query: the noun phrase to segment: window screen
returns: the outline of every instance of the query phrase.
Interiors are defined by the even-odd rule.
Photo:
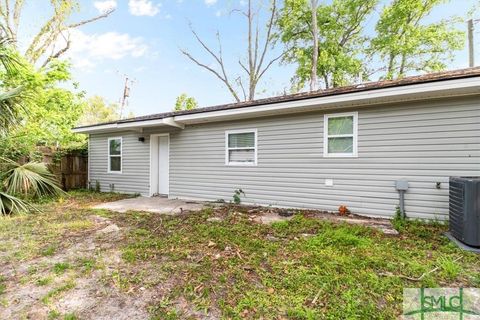
[[[256,131],[249,131],[247,132],[237,132],[227,133],[227,164],[256,164]]]

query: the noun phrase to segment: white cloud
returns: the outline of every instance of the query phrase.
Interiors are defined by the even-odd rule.
[[[107,0],[105,1],[95,1],[94,4],[95,8],[101,13],[104,13],[111,9],[115,9],[117,6],[117,1],[115,0]]]
[[[212,5],[216,4],[217,0],[204,0],[206,5],[208,6],[212,6]]]
[[[139,16],[154,16],[159,13],[160,9],[159,10],[160,4],[155,4],[151,1],[145,0],[129,0],[128,4],[129,6],[129,10],[132,15]]]
[[[87,69],[93,69],[95,65],[104,60],[118,60],[127,57],[137,58],[143,56],[147,53],[148,47],[142,38],[138,37],[133,37],[125,33],[109,32],[98,34],[94,34],[88,35],[77,29],[69,30],[71,42],[71,47],[66,56],[70,58],[76,68]],[[58,43],[56,47],[61,48],[65,46],[65,43]]]

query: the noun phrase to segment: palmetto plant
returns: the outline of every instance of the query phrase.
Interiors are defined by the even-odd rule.
[[[6,132],[7,128],[14,125],[18,122],[18,114],[23,108],[21,102],[22,87],[10,88],[5,88],[5,84],[1,83],[0,96],[0,139]],[[1,36],[2,30],[0,27],[0,65],[5,73],[14,72],[20,65],[15,57],[15,53],[9,48],[10,39]]]
[[[0,189],[0,214],[3,215],[11,213],[24,212],[35,208],[24,200],[15,196],[18,195],[36,197],[47,195],[58,195],[63,193],[57,182],[55,177],[48,169],[44,163],[36,162],[29,162],[24,164],[20,164],[8,159],[1,158],[0,171],[0,181],[2,185]]]
[[[24,164],[20,164],[10,159],[0,157],[0,215],[29,211],[35,208],[28,202],[24,200],[27,196],[36,197],[47,195],[57,195],[63,192],[58,185],[54,175],[48,169],[46,164],[37,162],[29,162]],[[18,124],[19,118],[19,111],[22,110],[22,99],[25,99],[22,87],[4,89],[4,84],[0,82],[0,140],[5,138],[9,128]],[[5,72],[10,72],[16,68],[21,67],[16,60],[13,52],[8,48],[9,40],[0,36],[0,64]]]

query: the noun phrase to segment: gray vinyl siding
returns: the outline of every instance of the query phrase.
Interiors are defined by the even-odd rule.
[[[246,194],[245,203],[291,207],[336,210],[339,205],[345,205],[354,213],[376,216],[392,216],[398,203],[398,195],[394,188],[394,180],[404,178],[410,182],[410,188],[406,194],[406,212],[411,217],[444,219],[448,214],[448,176],[480,176],[480,97],[391,105],[349,110],[358,112],[358,158],[323,158],[323,112],[204,124],[188,126],[170,137],[170,197],[209,200],[225,199],[230,202],[235,189],[242,188]],[[225,166],[225,130],[258,129],[258,165],[251,167]],[[325,187],[325,179],[334,179],[334,187]],[[436,189],[436,182],[441,182],[441,189]]]
[[[135,133],[127,132],[118,132],[107,134],[98,134],[90,135],[89,146],[90,144],[89,155],[89,177],[91,185],[94,187],[97,180],[100,182],[101,190],[106,192],[111,190],[109,185],[114,184],[114,192],[129,193],[138,193],[145,195],[149,195],[149,177],[150,155],[150,145],[149,136],[141,133]],[[122,173],[108,173],[108,137],[122,137],[123,146],[122,147]],[[145,142],[138,141],[138,137],[145,137]]]

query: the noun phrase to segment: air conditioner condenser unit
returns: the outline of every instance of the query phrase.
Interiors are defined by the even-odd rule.
[[[480,177],[450,177],[449,184],[449,226],[451,235],[468,246],[476,247],[480,247]]]

